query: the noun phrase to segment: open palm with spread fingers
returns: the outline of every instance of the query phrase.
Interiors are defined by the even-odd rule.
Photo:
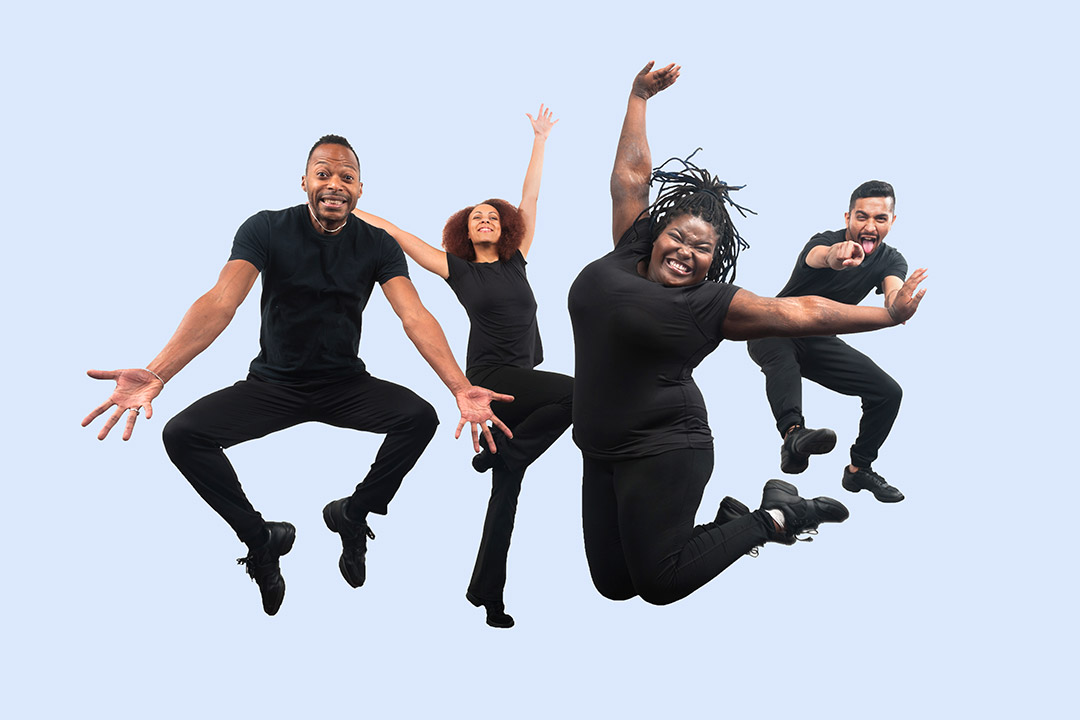
[[[81,424],[84,428],[115,405],[116,409],[107,420],[98,435],[98,440],[103,440],[126,411],[128,415],[122,439],[127,441],[131,436],[140,410],[145,409],[147,418],[152,417],[152,400],[158,396],[163,388],[162,381],[147,369],[123,369],[110,371],[90,370],[86,373],[92,378],[104,380],[116,380],[116,386],[109,398],[84,418]]]
[[[558,119],[553,119],[552,111],[541,104],[540,108],[535,119],[531,114],[527,113],[526,114],[530,121],[536,135],[545,139],[548,137],[552,128],[558,121]]]

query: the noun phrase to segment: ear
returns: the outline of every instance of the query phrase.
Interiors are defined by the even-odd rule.
[[[363,193],[363,182],[361,181],[362,182],[358,182],[358,189],[356,193],[356,199],[359,200]]]
[[[306,175],[302,175],[301,178],[301,186],[302,190],[306,193],[307,192],[306,185]]]
[[[850,212],[844,212],[845,227],[847,227],[850,221]]]

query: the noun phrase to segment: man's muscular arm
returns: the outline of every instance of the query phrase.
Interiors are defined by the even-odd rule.
[[[458,438],[465,423],[470,423],[474,449],[479,452],[478,429],[482,431],[492,453],[497,451],[487,423],[488,419],[508,437],[514,437],[508,427],[494,415],[490,408],[490,401],[511,402],[512,396],[497,393],[472,385],[461,371],[453,356],[440,325],[421,302],[413,284],[407,277],[397,276],[382,284],[383,291],[395,312],[401,320],[406,334],[439,377],[455,396],[461,415],[454,437]]]
[[[243,260],[232,260],[225,265],[215,286],[191,305],[171,339],[153,361],[143,369],[128,369],[108,371],[90,370],[87,375],[96,379],[116,380],[116,387],[110,397],[81,421],[83,428],[115,405],[116,409],[99,432],[98,439],[104,439],[126,410],[136,410],[128,415],[122,440],[130,439],[140,408],[146,408],[146,418],[152,417],[152,400],[159,395],[164,385],[195,357],[209,346],[231,322],[236,310],[246,297],[260,272],[250,263]]]

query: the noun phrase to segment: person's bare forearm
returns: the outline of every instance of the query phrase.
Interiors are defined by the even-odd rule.
[[[619,139],[611,182],[613,192],[622,185],[616,185],[626,177],[643,178],[646,183],[652,169],[651,152],[647,139],[646,124],[646,99],[632,92],[629,98],[626,112]]]
[[[471,385],[454,358],[442,328],[431,314],[425,310],[402,322],[404,330],[422,356],[452,393],[456,394]]]
[[[815,296],[800,296],[802,297],[777,298],[776,325],[772,328],[774,336],[783,337],[847,334],[872,331],[900,324],[886,308],[850,305]]]
[[[235,308],[222,303],[213,297],[210,292],[201,297],[190,307],[170,340],[162,350],[146,368],[159,376],[166,383],[192,360],[203,351],[221,334],[231,321],[235,314]]]

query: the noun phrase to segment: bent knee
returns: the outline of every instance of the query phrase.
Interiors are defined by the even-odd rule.
[[[162,440],[167,450],[182,447],[189,445],[197,430],[197,424],[189,420],[184,413],[175,416],[166,423],[162,431]]]

